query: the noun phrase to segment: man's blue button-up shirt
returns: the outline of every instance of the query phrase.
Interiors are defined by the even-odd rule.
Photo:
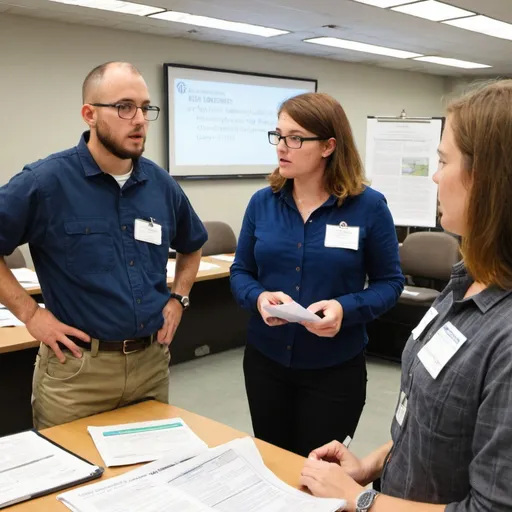
[[[163,324],[162,310],[169,299],[169,292],[166,282],[166,268],[170,244],[179,253],[190,253],[200,249],[207,238],[206,230],[181,189],[166,171],[144,157],[135,161],[132,174],[122,189],[111,175],[103,173],[94,160],[86,144],[90,134],[86,131],[77,147],[55,154],[28,166],[0,189],[0,255],[8,255],[19,245],[28,242],[47,308],[62,322],[82,330],[94,338],[106,340],[120,340],[148,335],[157,331]],[[162,226],[162,244],[158,245],[134,240],[134,219],[151,220]]]
[[[400,266],[397,238],[393,220],[383,195],[368,187],[360,195],[348,198],[339,208],[333,195],[304,222],[292,198],[291,185],[287,184],[280,192],[275,193],[268,187],[259,191],[252,197],[245,214],[234,263],[231,269],[231,287],[237,302],[254,313],[249,324],[248,341],[268,357],[287,367],[310,369],[329,367],[351,359],[361,352],[367,343],[365,324],[391,308],[397,301],[403,289],[404,281]],[[304,307],[321,300],[337,299],[343,307],[343,321],[339,333],[332,338],[317,337],[299,324],[293,323],[275,327],[266,326],[257,310],[257,298],[264,291],[282,291]],[[325,247],[326,225],[339,226],[343,221],[350,227],[359,227],[359,250]],[[365,290],[366,276],[369,284]]]

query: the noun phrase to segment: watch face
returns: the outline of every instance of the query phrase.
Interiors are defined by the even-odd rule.
[[[188,297],[184,296],[181,301],[183,306],[186,308],[188,308],[190,305],[190,301]]]
[[[365,492],[360,495],[357,501],[357,508],[360,509],[368,509],[371,505],[372,504],[375,497],[375,493],[370,490]]]

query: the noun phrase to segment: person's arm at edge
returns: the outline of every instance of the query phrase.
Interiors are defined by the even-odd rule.
[[[375,208],[372,225],[368,234],[365,258],[369,280],[369,286],[361,292],[344,295],[335,298],[341,305],[343,309],[343,325],[347,326],[359,323],[367,323],[389,310],[396,304],[403,290],[405,280],[401,271],[396,233],[393,220],[385,199],[380,199]]]
[[[255,238],[254,232],[255,228],[254,222],[256,195],[251,198],[244,215],[242,226],[236,249],[235,259],[231,267],[230,276],[230,282],[233,295],[238,304],[245,309],[254,312],[258,312],[257,302],[260,295],[267,290],[257,280],[258,271],[256,261],[254,256]]]
[[[172,292],[180,295],[187,296],[189,295],[195,281],[199,268],[201,260],[202,249],[198,250],[188,254],[176,252],[176,260],[175,275],[172,287]]]

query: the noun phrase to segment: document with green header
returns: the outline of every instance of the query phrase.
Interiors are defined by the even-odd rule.
[[[153,461],[163,457],[169,457],[175,463],[191,458],[207,450],[208,446],[189,428],[181,418],[169,419],[125,424],[101,427],[88,426],[88,430],[106,466],[119,466]]]

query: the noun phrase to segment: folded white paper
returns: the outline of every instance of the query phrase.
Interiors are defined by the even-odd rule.
[[[318,316],[305,308],[296,302],[277,305],[266,305],[262,307],[274,317],[286,320],[289,322],[317,322],[321,320]]]

